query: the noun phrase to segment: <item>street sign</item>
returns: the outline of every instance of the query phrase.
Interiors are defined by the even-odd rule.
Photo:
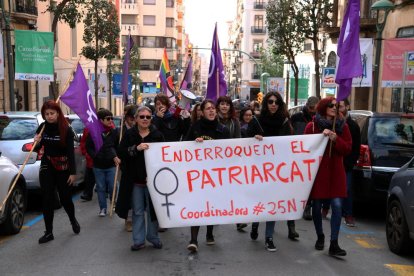
[[[406,75],[414,75],[414,52],[407,52],[406,65]]]

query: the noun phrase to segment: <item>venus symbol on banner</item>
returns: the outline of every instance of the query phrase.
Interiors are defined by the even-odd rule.
[[[88,110],[86,112],[88,115],[88,122],[94,122],[94,119],[91,117],[95,117],[96,121],[98,118],[96,114],[93,110],[91,106],[92,96],[90,90],[88,90],[87,94],[87,98]]]
[[[169,202],[167,197],[173,194],[177,191],[179,184],[178,178],[176,174],[170,169],[165,167],[166,168],[161,168],[155,175],[153,182],[155,190],[161,195],[165,196],[165,203],[162,204],[162,206],[165,206],[167,210],[167,215],[170,219],[170,213],[169,206],[174,206],[174,204]],[[171,180],[171,174],[174,176],[175,180],[175,187]]]

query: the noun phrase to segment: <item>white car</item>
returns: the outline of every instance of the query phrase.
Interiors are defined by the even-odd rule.
[[[21,174],[12,192],[7,201],[2,208],[0,212],[0,232],[3,234],[14,234],[19,233],[23,225],[24,215],[26,209],[27,197],[26,182],[24,176]],[[0,153],[0,205],[2,204],[18,173],[19,169],[12,161]]]

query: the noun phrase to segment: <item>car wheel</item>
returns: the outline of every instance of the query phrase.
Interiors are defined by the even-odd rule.
[[[24,189],[20,185],[16,185],[8,200],[7,205],[7,217],[5,221],[1,226],[1,232],[4,234],[15,234],[19,233],[23,225],[24,219],[24,215],[26,208],[26,201]]]
[[[410,243],[409,233],[404,212],[400,203],[398,200],[392,200],[389,204],[387,209],[386,228],[386,233],[388,246],[391,251],[397,254],[401,254],[407,251]]]

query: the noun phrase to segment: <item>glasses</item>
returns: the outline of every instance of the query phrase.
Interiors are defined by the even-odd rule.
[[[144,115],[139,115],[139,118],[143,120],[146,119],[146,120],[150,120],[152,117],[153,116],[147,115],[148,116]]]
[[[332,103],[330,103],[326,106],[329,108],[337,107],[336,106],[336,104]]]
[[[276,100],[269,99],[268,102],[269,106],[270,105],[274,104],[279,105],[278,101]]]
[[[105,117],[104,120],[108,121],[113,120],[113,117],[107,116],[109,117]]]

